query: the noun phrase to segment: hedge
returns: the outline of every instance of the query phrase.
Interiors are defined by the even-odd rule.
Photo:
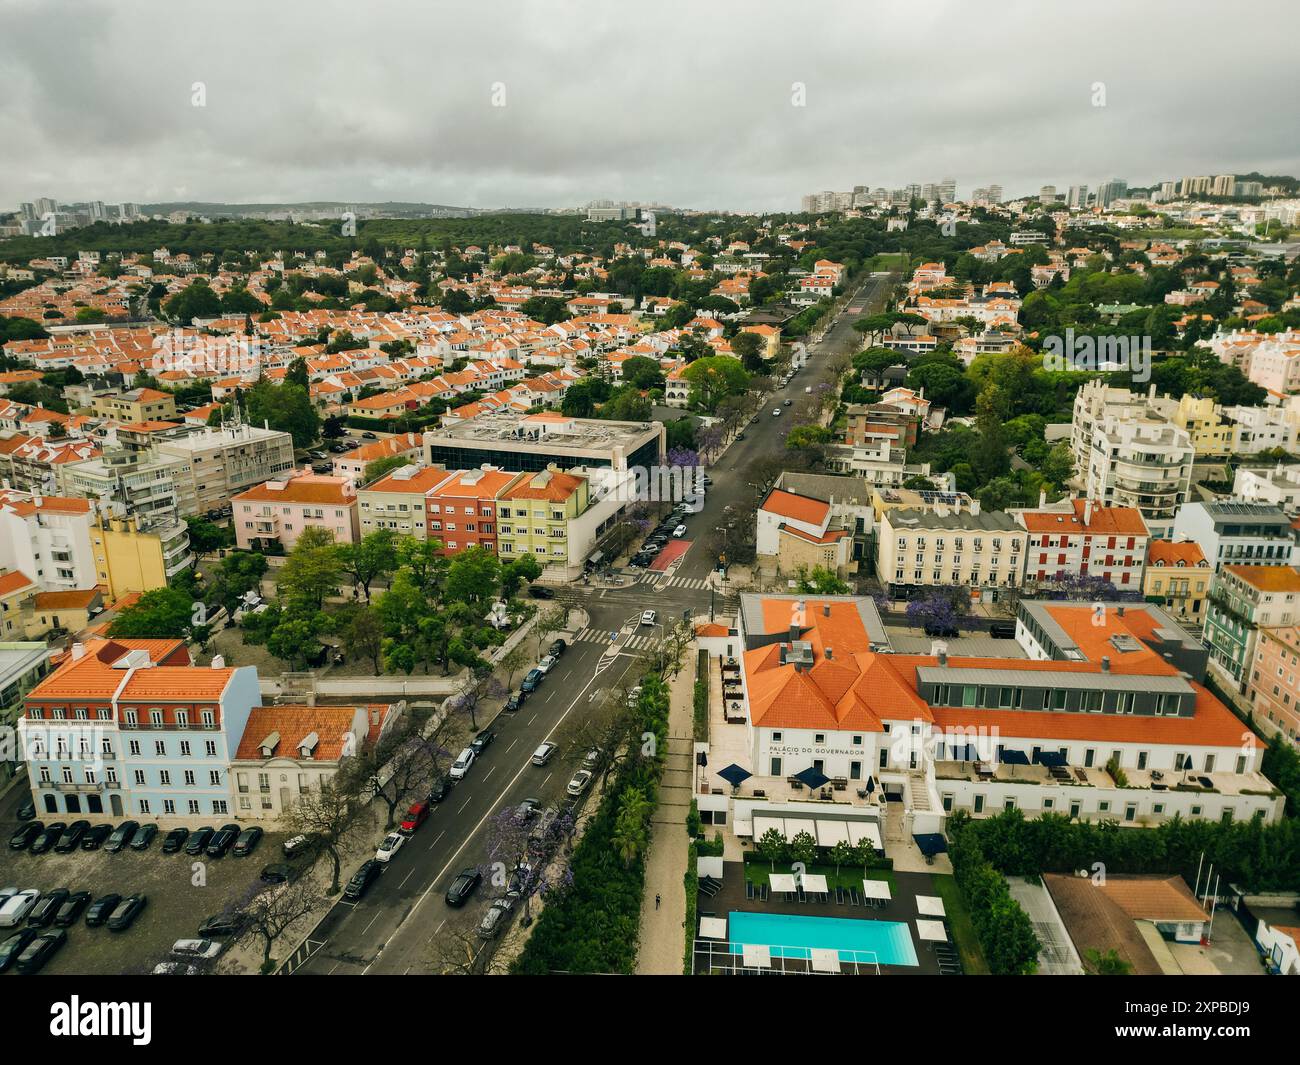
[[[1037,958],[1041,945],[1034,932],[1031,921],[1011,895],[1005,878],[984,855],[969,821],[954,816],[949,826],[949,853],[956,883],[964,899],[982,952],[993,975],[1031,975],[1037,970]]]

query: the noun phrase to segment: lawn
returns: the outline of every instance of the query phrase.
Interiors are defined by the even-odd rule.
[[[932,878],[936,894],[942,899],[950,928],[961,958],[963,968],[968,975],[988,975],[989,971],[976,936],[964,899],[956,884],[954,876],[949,875],[934,875]]]
[[[884,880],[890,884],[891,895],[895,888],[892,870],[875,868],[864,871],[858,866],[844,865],[839,868],[838,875],[834,864],[814,864],[805,871],[810,874],[821,874],[826,877],[828,889],[832,894],[837,886],[847,889],[851,887],[861,892],[862,879]],[[769,875],[774,871],[779,873],[790,873],[792,869],[789,863],[777,862],[775,871],[769,861],[755,857],[745,862],[745,874],[747,881],[757,886],[767,883]]]

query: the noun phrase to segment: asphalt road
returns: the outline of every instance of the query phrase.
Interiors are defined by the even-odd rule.
[[[583,754],[582,727],[606,694],[634,681],[654,630],[637,624],[641,610],[655,608],[660,622],[670,624],[687,611],[728,610],[735,604],[703,586],[715,562],[701,546],[711,528],[725,524],[725,507],[747,508],[756,494],[745,471],[757,461],[784,453],[783,430],[805,388],[830,379],[825,355],[846,343],[857,314],[842,313],[818,344],[810,346],[810,363],[765,402],[758,418],[709,471],[714,481],[702,511],[685,519],[692,547],[668,575],[642,571],[622,587],[575,586],[559,589],[558,600],[586,609],[590,624],[571,638],[569,650],[517,715],[501,713],[493,723],[499,737],[391,862],[363,899],[355,903],[339,900],[285,968],[296,974],[370,973],[397,974],[438,971],[458,939],[477,948],[475,930],[485,908],[498,891],[485,884],[462,910],[449,907],[442,896],[458,870],[487,864],[491,815],[528,797],[559,807],[568,780]],[[871,314],[889,289],[886,275],[870,275],[846,305],[863,306]],[[558,740],[561,749],[545,768],[532,767],[530,757],[539,743]],[[629,631],[641,647],[623,646],[617,654],[606,654],[609,633]],[[794,402],[779,419],[769,413],[787,397]]]

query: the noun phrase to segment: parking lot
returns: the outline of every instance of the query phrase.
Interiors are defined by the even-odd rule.
[[[3,849],[0,853],[0,887],[34,888],[44,893],[57,888],[90,892],[95,899],[107,893],[147,895],[147,906],[130,928],[117,934],[104,927],[86,928],[83,915],[68,931],[68,941],[41,971],[53,975],[149,973],[158,962],[166,960],[176,939],[195,938],[200,922],[249,896],[264,866],[279,860],[284,833],[267,834],[249,857],[229,857],[215,860],[161,852],[162,832],[143,853],[126,849],[115,855],[102,849],[38,855],[8,849],[8,838],[20,824],[10,816],[3,823]],[[0,940],[18,929],[0,929]]]

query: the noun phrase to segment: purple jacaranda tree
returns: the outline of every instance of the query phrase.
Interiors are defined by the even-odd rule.
[[[933,588],[922,596],[909,602],[906,613],[909,623],[921,627],[929,635],[956,635],[960,630],[968,613],[969,595],[964,588]]]

